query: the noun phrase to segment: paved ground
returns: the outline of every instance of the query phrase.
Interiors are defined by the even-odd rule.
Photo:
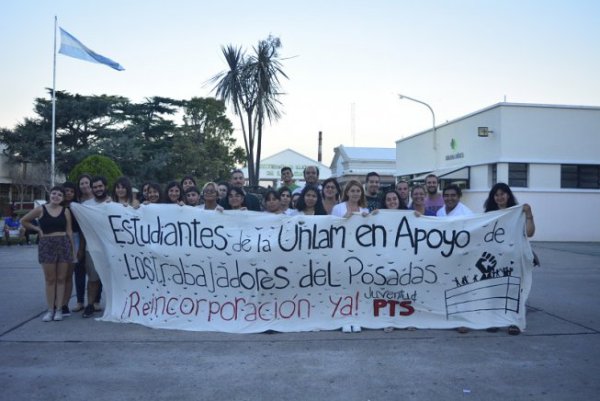
[[[544,267],[534,271],[533,287],[528,304],[528,330],[519,336],[509,336],[505,333],[472,332],[464,335],[448,330],[395,331],[390,333],[369,330],[358,333],[324,332],[240,335],[157,330],[129,324],[104,323],[74,315],[59,323],[42,323],[41,318],[44,311],[43,280],[41,269],[37,263],[37,249],[33,246],[0,246],[0,400],[388,400],[600,400],[600,243],[533,243]]]

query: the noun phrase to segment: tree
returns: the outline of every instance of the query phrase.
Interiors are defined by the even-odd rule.
[[[214,76],[210,81],[215,83],[214,89],[217,97],[233,105],[234,113],[239,117],[244,139],[250,185],[257,186],[259,181],[263,126],[266,119],[270,122],[277,120],[280,116],[280,77],[288,78],[283,70],[278,52],[281,47],[281,40],[276,37],[270,36],[266,39],[260,40],[254,49],[254,54],[247,56],[241,48],[230,45],[221,48],[229,69]]]
[[[100,155],[93,155],[87,157],[75,166],[68,177],[71,182],[76,182],[78,177],[82,174],[88,174],[92,176],[99,175],[106,177],[108,184],[108,188],[111,188],[114,183],[119,177],[123,175],[122,171],[116,163],[108,157]]]
[[[245,157],[241,148],[235,146],[231,122],[227,119],[223,102],[211,98],[203,99],[180,100],[162,97],[150,97],[139,103],[132,103],[125,97],[108,95],[93,96],[73,95],[66,92],[57,92],[56,174],[68,175],[79,162],[91,155],[104,155],[115,161],[126,175],[135,183],[146,181],[165,182],[194,171],[207,179],[224,178],[230,170]],[[3,151],[11,164],[50,165],[51,102],[47,99],[36,98],[34,102],[36,117],[27,118],[13,129],[0,129],[0,143],[4,144]],[[176,119],[182,115],[181,123]]]
[[[183,125],[179,133],[174,139],[170,167],[173,171],[174,177],[186,173],[194,175],[200,183],[228,178],[233,165],[240,162],[244,159],[243,149],[235,146],[235,141],[232,136],[233,130],[232,123],[225,115],[225,107],[224,103],[213,98],[194,98],[183,102]]]

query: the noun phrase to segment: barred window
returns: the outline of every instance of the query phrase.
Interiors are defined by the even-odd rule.
[[[529,165],[526,163],[509,163],[508,180],[508,185],[511,187],[528,187],[528,169]]]
[[[600,165],[585,165],[563,164],[561,167],[561,188],[569,188],[592,189],[600,189]]]

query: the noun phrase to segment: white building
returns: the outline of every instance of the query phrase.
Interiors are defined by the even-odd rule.
[[[300,186],[304,185],[303,171],[306,166],[317,166],[319,169],[319,178],[321,180],[331,177],[331,171],[329,167],[313,159],[307,157],[291,149],[286,149],[275,154],[262,159],[260,163],[259,179],[261,185],[265,184],[275,188],[279,187],[281,182],[281,167],[291,167],[295,181]],[[246,177],[248,177],[248,171],[246,167],[242,169]]]
[[[533,239],[537,241],[600,241],[600,107],[500,103],[438,126],[434,133],[432,129],[396,141],[396,176],[416,181],[423,180],[426,174],[433,173],[439,176],[443,186],[449,182],[458,182],[465,189],[462,201],[475,211],[483,211],[483,204],[492,185],[499,181],[510,185],[519,203],[530,203],[535,217],[536,233]]]
[[[346,147],[341,145],[334,149],[334,156],[331,163],[331,173],[342,186],[347,182],[352,179],[364,182],[367,174],[374,171],[380,175],[381,187],[391,185],[395,183],[396,162],[395,156],[397,151],[393,148]]]

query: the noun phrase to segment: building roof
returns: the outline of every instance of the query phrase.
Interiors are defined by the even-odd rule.
[[[526,103],[500,102],[457,118],[438,125],[436,125],[436,129],[444,126],[449,125],[495,108],[502,107],[538,108],[547,108],[568,109],[591,110],[600,110],[600,106],[567,105],[540,104]],[[431,128],[408,136],[397,140],[396,143],[430,132]]]
[[[376,171],[383,175],[393,175],[396,165],[396,148],[348,147],[341,145],[333,149],[335,153],[331,165],[332,174],[337,177],[341,177],[348,174],[355,175],[364,175],[372,171]]]

